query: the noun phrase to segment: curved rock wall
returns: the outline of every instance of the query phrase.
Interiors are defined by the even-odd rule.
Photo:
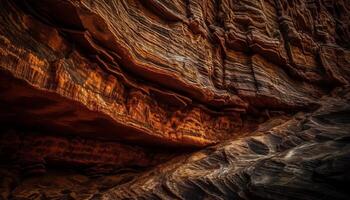
[[[189,1],[84,1],[60,1],[52,0],[44,2],[32,0],[23,2],[19,1],[10,2],[2,0],[1,68],[16,78],[27,82],[41,93],[49,92],[80,104],[87,109],[104,115],[94,118],[66,116],[70,113],[77,113],[76,109],[67,110],[55,123],[60,128],[74,132],[74,125],[79,124],[83,129],[94,130],[84,124],[100,123],[109,125],[108,131],[120,126],[128,130],[113,134],[128,140],[145,140],[149,138],[166,143],[181,144],[192,146],[205,146],[230,137],[243,129],[241,114],[259,109],[282,109],[303,108],[316,104],[318,98],[324,94],[335,85],[348,84],[348,74],[349,55],[348,46],[349,26],[347,20],[348,5],[345,1],[327,2],[319,1],[315,2],[293,1],[282,3],[278,1],[207,1],[203,2]],[[45,116],[53,111],[34,111]],[[128,135],[121,132],[133,132]]]
[[[340,188],[334,192],[326,186],[302,190],[315,182],[307,178],[320,175],[327,177],[334,173],[343,173],[348,150],[345,144],[348,127],[347,95],[336,92],[328,103],[340,108],[325,108],[329,113],[319,119],[316,109],[327,104],[322,98],[338,88],[347,94],[350,77],[350,2],[346,0],[157,0],[0,0],[0,153],[4,158],[0,164],[19,166],[3,172],[7,178],[0,181],[5,187],[2,197],[28,198],[26,188],[17,187],[17,191],[10,193],[19,182],[14,177],[35,174],[41,174],[63,164],[65,168],[89,169],[96,175],[115,173],[121,168],[138,169],[124,180],[117,178],[108,191],[88,198],[177,198],[181,199],[206,198],[253,198],[274,199],[294,197],[310,199],[329,192],[327,198],[345,198],[347,194]],[[173,161],[152,169],[151,174],[138,172],[170,159]],[[264,121],[269,121],[274,129],[256,132]],[[188,157],[192,150],[218,144],[192,156]],[[334,169],[322,168],[323,162],[335,164]],[[301,117],[292,115],[300,111],[309,112]],[[304,156],[305,166],[298,165],[299,158]],[[33,195],[44,199],[42,191]],[[302,175],[291,175],[291,168]],[[301,153],[312,151],[317,157]],[[340,180],[333,180],[332,188]],[[178,154],[187,154],[174,159]],[[283,196],[284,189],[290,192]],[[136,182],[129,182],[131,176]]]

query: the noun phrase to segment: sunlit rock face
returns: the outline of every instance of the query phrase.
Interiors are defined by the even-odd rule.
[[[98,0],[94,1],[72,0],[0,0],[0,152],[1,160],[0,199],[126,199],[131,198],[174,199],[348,199],[349,194],[345,187],[349,181],[348,163],[349,157],[349,123],[350,39],[350,2],[346,0],[200,0]]]

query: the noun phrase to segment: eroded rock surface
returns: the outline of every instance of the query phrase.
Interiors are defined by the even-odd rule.
[[[114,173],[116,174],[93,178],[73,171],[59,172],[53,170],[39,177],[31,177],[18,181],[18,172],[15,168],[9,169],[3,166],[1,172],[5,178],[2,182],[2,195],[10,193],[14,199],[35,199],[39,198],[76,199],[323,199],[348,199],[350,194],[347,189],[350,179],[349,169],[350,147],[350,99],[349,90],[341,91],[332,97],[323,98],[321,107],[312,113],[299,113],[289,119],[273,119],[260,125],[256,131],[242,138],[227,141],[221,144],[187,155],[183,155],[145,172],[127,170]]]
[[[196,198],[289,199],[316,199],[320,198],[345,199],[349,193],[341,186],[348,184],[347,160],[348,156],[348,89],[350,77],[350,2],[346,0],[171,0],[25,0],[0,0],[0,153],[4,166],[0,172],[5,178],[0,181],[2,197],[18,199],[54,198],[99,199],[137,198],[190,199]],[[45,183],[51,179],[56,186],[63,183],[55,192]],[[114,180],[107,187],[97,185],[108,179],[107,174]],[[75,187],[71,177],[78,176],[82,187]],[[92,189],[87,196],[79,196],[84,187]],[[134,172],[125,174],[116,172],[124,168]],[[192,155],[194,149],[208,148]],[[153,166],[171,160],[157,168]],[[62,169],[74,170],[65,174]],[[32,179],[33,173],[41,176]],[[103,177],[95,179],[91,175]],[[17,166],[9,170],[10,165]],[[339,174],[346,174],[340,179]]]
[[[101,124],[108,127],[107,132],[119,139],[144,142],[155,141],[174,145],[205,146],[228,138],[242,129],[242,113],[260,108],[267,109],[291,109],[307,107],[316,103],[318,98],[328,92],[334,85],[348,84],[349,46],[348,3],[340,1],[328,2],[318,1],[314,2],[294,1],[283,3],[276,1],[207,1],[203,3],[194,1],[98,1],[11,1],[1,0],[1,66],[4,76],[26,81],[25,87],[29,87],[43,101],[48,96],[64,97],[67,107],[75,102],[83,107],[78,109],[54,109],[50,97],[46,110],[36,111],[34,115],[43,118],[54,113],[58,115],[53,125],[65,131],[75,132],[77,126],[81,127],[80,133],[93,134],[101,129],[90,124]],[[13,101],[14,96],[2,92],[4,101]],[[102,116],[94,117],[84,113],[91,111]],[[18,101],[32,98],[21,94]],[[115,126],[126,130],[114,133]]]
[[[104,193],[102,199],[122,199],[126,198],[167,199],[348,199],[350,194],[346,187],[350,181],[349,163],[350,153],[350,145],[349,141],[350,131],[350,101],[349,89],[340,96],[344,99],[332,98],[322,99],[322,107],[312,113],[299,113],[289,120],[277,126],[264,125],[250,136],[235,140],[228,141],[224,143],[178,159],[162,165],[130,182],[113,188]]]

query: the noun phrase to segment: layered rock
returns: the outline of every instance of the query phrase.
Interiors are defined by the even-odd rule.
[[[320,173],[327,177],[334,173],[343,173],[348,151],[346,140],[348,128],[348,90],[344,89],[350,82],[350,4],[345,0],[293,0],[289,1],[267,0],[108,0],[90,1],[75,0],[19,1],[0,0],[0,124],[0,153],[6,160],[3,164],[19,165],[18,169],[0,171],[9,178],[0,181],[5,187],[4,193],[9,194],[18,183],[17,176],[36,173],[42,174],[64,163],[66,168],[89,169],[97,174],[114,173],[122,168],[145,169],[165,161],[178,154],[186,154],[136,178],[134,182],[118,186],[106,192],[88,198],[151,198],[256,198],[275,199],[292,197],[313,199],[323,194],[330,198],[345,198],[347,194],[340,188],[334,192],[324,185],[302,190],[312,184],[314,174]],[[17,199],[29,198],[26,187],[19,186],[13,194]],[[334,168],[314,173],[325,162],[332,162],[338,160]],[[219,143],[219,145],[188,157],[190,151]],[[319,100],[328,95],[338,86],[347,94],[336,93],[327,100]],[[274,129],[256,131],[268,119]],[[292,117],[298,110],[312,113]],[[291,167],[302,175],[291,175]],[[305,166],[297,164],[304,155]],[[41,190],[33,196],[46,197]],[[340,181],[332,179],[332,187]],[[115,184],[126,181],[118,178]],[[321,103],[323,108],[314,112]],[[311,151],[315,155],[301,153]],[[284,189],[290,192],[283,196]]]
[[[0,154],[4,161],[12,162],[22,168],[24,175],[28,175],[41,174],[46,173],[47,165],[62,165],[67,164],[68,166],[81,168],[90,175],[99,175],[111,173],[122,168],[147,168],[163,162],[172,157],[164,151],[161,153],[155,153],[143,148],[112,142],[103,141],[73,137],[69,137],[49,136],[41,134],[27,133],[18,133],[10,130],[1,135],[0,146]]]
[[[147,141],[149,137],[160,142],[196,146],[205,146],[229,137],[242,128],[240,114],[249,108],[262,107],[277,109],[300,108],[313,104],[328,88],[312,83],[346,84],[348,79],[349,52],[346,45],[347,40],[346,17],[340,17],[329,11],[330,4],[298,2],[283,3],[271,1],[212,2],[209,1],[202,5],[198,2],[164,2],[152,1],[140,3],[136,1],[87,2],[71,1],[50,1],[46,3],[31,1],[11,3],[4,0],[2,10],[2,46],[1,67],[18,79],[24,80],[45,96],[47,91],[78,103],[90,110],[95,111],[107,116],[89,119],[82,117],[64,116],[72,119],[57,119],[56,125],[72,129],[77,124],[90,132],[94,132],[88,124],[93,120],[108,126],[108,132],[113,132],[114,127],[121,127],[132,134],[112,133],[124,139]],[[339,32],[332,26],[321,32],[329,38],[333,35],[333,39],[325,39],[319,36],[321,28],[326,26],[317,25],[322,17],[327,17],[328,21],[336,21],[341,28]],[[309,18],[316,4],[321,10],[313,21]],[[346,13],[347,4],[339,2],[335,5],[342,8],[342,12]],[[301,5],[300,13],[296,14],[293,9],[297,5]],[[66,113],[75,112],[70,109]]]
[[[11,194],[13,199],[57,198],[62,199],[318,199],[322,198],[331,199],[348,199],[350,194],[347,188],[349,181],[349,165],[350,147],[349,143],[350,123],[350,102],[349,89],[332,94],[335,96],[321,99],[322,107],[311,113],[305,113],[301,112],[290,118],[274,118],[265,123],[261,124],[257,130],[239,139],[230,140],[221,144],[190,154],[180,156],[145,172],[130,171],[118,172],[112,175],[94,178],[72,171],[61,172],[53,170],[42,176],[28,178],[22,181],[18,181],[18,171],[14,168],[9,169],[2,166],[0,172],[3,176],[1,194],[6,195]],[[11,185],[16,186],[11,189]]]
[[[130,198],[137,199],[141,198],[182,199],[318,199],[322,198],[331,199],[347,199],[350,194],[346,187],[349,183],[349,168],[350,146],[349,142],[350,124],[350,97],[347,89],[347,96],[341,96],[345,99],[330,98],[324,99],[322,107],[310,114],[299,113],[292,118],[277,126],[271,125],[272,121],[263,125],[250,136],[226,142],[222,144],[164,164],[126,184],[115,187],[103,194],[101,199],[123,199]]]
[[[19,101],[28,99],[32,96],[51,103],[45,103],[47,108],[30,108],[40,120],[48,115],[56,115],[53,124],[63,131],[77,132],[76,126],[82,127],[79,130],[80,134],[91,134],[91,132],[108,132],[101,135],[96,136],[118,138],[134,141],[141,140],[145,143],[152,142],[194,146],[202,146],[214,143],[221,139],[226,138],[235,130],[239,130],[243,126],[238,112],[228,115],[210,110],[201,105],[192,104],[190,99],[169,91],[156,88],[150,85],[146,85],[140,81],[130,80],[122,73],[108,70],[103,71],[103,65],[99,65],[88,60],[70,46],[65,39],[61,37],[57,30],[37,21],[30,16],[18,14],[19,19],[12,19],[10,14],[5,12],[16,13],[16,8],[4,2],[3,12],[5,16],[2,27],[10,27],[3,30],[1,67],[10,75],[3,75],[5,80],[12,76],[29,82],[29,88],[19,94],[11,94],[14,90],[18,90],[18,84],[10,84],[3,94],[5,103],[12,104],[15,98]],[[38,33],[21,37],[21,41],[17,45],[10,39],[15,36],[9,30],[22,34],[26,31]],[[101,114],[96,115],[88,114],[91,110]],[[60,105],[55,105],[57,98],[66,98],[58,101]],[[71,106],[66,104],[74,104],[73,100],[80,106]],[[93,123],[101,126],[91,127]],[[33,51],[29,46],[35,46]],[[192,126],[196,131],[191,130]]]

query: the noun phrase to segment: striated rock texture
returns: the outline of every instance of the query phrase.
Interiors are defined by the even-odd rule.
[[[54,136],[38,135],[28,133],[20,134],[12,132],[8,132],[3,134],[0,142],[2,157],[19,165],[25,174],[41,174],[46,172],[46,167],[48,164],[53,165],[67,164],[73,166],[77,166],[83,169],[90,175],[99,175],[112,172],[121,168],[130,167],[147,167],[158,164],[170,155],[160,153],[156,154],[141,148],[110,142],[87,139],[79,138],[67,138]],[[10,153],[11,157],[7,157]]]
[[[3,186],[0,194],[4,196],[10,194],[13,199],[156,199],[315,199],[349,199],[350,194],[347,187],[350,182],[349,162],[350,156],[350,89],[343,91],[339,90],[330,97],[321,99],[322,107],[311,113],[300,112],[290,118],[279,119],[281,118],[272,119],[260,125],[258,129],[246,136],[239,139],[229,140],[223,143],[189,155],[182,155],[145,172],[131,171],[120,171],[115,174],[94,178],[78,173],[70,171],[64,173],[53,170],[42,176],[27,178],[21,181],[18,180],[18,168],[7,169],[2,166],[0,173],[6,178],[1,181]]]
[[[271,122],[264,125],[250,136],[224,143],[219,145],[167,163],[139,176],[131,182],[117,186],[103,193],[101,199],[125,199],[129,198],[142,199],[251,199],[348,199],[350,195],[347,186],[350,182],[349,160],[350,156],[350,94],[348,89],[345,99],[330,98],[324,99],[322,107],[310,114],[299,113],[289,120],[277,126],[271,126]]]
[[[350,1],[345,0],[103,0],[0,0],[0,152],[1,160],[0,199],[126,199],[130,198],[183,199],[346,199],[349,195],[344,186],[348,184],[349,89],[350,79]],[[208,147],[197,153],[193,153],[196,149]]]
[[[348,84],[349,46],[348,1],[321,2],[292,1],[285,3],[270,1],[208,1],[204,3],[193,1],[141,1],[44,1],[11,1],[1,0],[1,56],[0,65],[6,79],[12,77],[27,82],[22,86],[4,83],[3,101],[8,104],[34,99],[45,102],[37,106],[31,106],[28,115],[40,118],[28,124],[48,125],[39,121],[55,116],[49,127],[55,126],[63,131],[76,132],[78,125],[80,134],[95,135],[95,132],[108,132],[111,137],[131,141],[167,143],[176,145],[205,146],[227,138],[242,129],[241,113],[258,108],[269,109],[289,109],[306,107],[313,104],[334,85]],[[24,87],[25,92],[7,95],[19,87]],[[101,124],[105,130],[92,124]],[[71,104],[79,104],[80,109]]]

